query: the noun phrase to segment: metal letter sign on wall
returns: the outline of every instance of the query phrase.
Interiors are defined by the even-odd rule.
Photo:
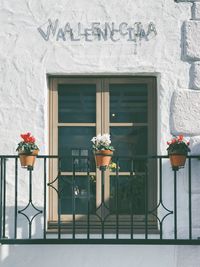
[[[53,23],[51,19],[48,19],[48,22],[39,27],[38,26],[38,30],[41,35],[46,42],[51,38],[53,38],[57,41],[68,41],[75,42],[84,41],[88,42],[99,41],[104,41],[102,42],[108,41],[117,42],[121,40],[125,40],[129,42],[135,42],[143,40],[147,41],[155,37],[157,34],[156,25],[152,22],[148,23],[148,25],[144,27],[141,22],[136,22],[132,24],[128,24],[127,22],[122,22],[119,24],[112,22],[104,22],[106,23],[94,22],[90,23],[89,27],[85,27],[79,22],[73,25],[68,22],[61,28],[58,18]]]

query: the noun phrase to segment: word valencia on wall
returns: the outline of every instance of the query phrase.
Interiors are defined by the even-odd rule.
[[[48,41],[52,38],[58,41],[68,41],[75,42],[84,41],[88,42],[97,41],[102,41],[104,42],[109,40],[113,42],[117,42],[123,39],[129,42],[137,42],[137,40],[145,40],[147,41],[153,38],[157,35],[156,25],[152,22],[150,22],[145,26],[140,22],[136,22],[132,23],[122,22],[118,24],[113,22],[106,22],[102,23],[98,22],[93,22],[88,25],[86,29],[80,22],[76,23],[77,24],[66,22],[63,27],[59,25],[61,24],[57,18],[53,23],[51,19],[48,19],[48,22],[39,27],[38,26],[38,30],[44,40]]]

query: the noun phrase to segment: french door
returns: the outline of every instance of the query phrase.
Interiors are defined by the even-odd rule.
[[[115,148],[113,162],[118,164],[118,188],[116,192],[116,170],[107,170],[105,176],[105,184],[104,197],[108,210],[111,215],[116,213],[116,195],[120,200],[118,204],[118,213],[125,216],[129,213],[131,204],[135,215],[138,216],[144,214],[145,205],[144,200],[144,182],[146,175],[147,162],[143,160],[134,159],[134,157],[156,154],[156,83],[155,78],[149,77],[133,77],[129,78],[121,77],[114,78],[104,77],[92,78],[88,77],[78,78],[66,78],[64,77],[56,78],[51,77],[50,82],[49,114],[50,120],[50,141],[49,146],[50,150],[50,154],[58,155],[62,158],[59,163],[54,160],[50,165],[50,182],[53,182],[59,170],[59,179],[56,180],[54,186],[60,193],[61,201],[59,206],[61,217],[63,221],[70,221],[75,214],[77,221],[84,217],[88,212],[91,216],[95,215],[101,204],[102,187],[101,182],[101,173],[95,166],[92,151],[92,145],[91,141],[92,137],[100,133],[110,133],[112,144]],[[148,194],[148,202],[149,208],[154,208],[156,201],[156,169],[155,164],[148,164],[148,184],[151,184]],[[49,221],[55,221],[58,219],[58,198],[56,190],[50,190],[50,200]],[[130,182],[133,188],[130,192]],[[89,168],[88,166],[88,158],[90,158]]]

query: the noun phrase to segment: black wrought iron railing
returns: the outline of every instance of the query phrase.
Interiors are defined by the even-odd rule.
[[[0,156],[0,244],[87,244],[91,243],[96,244],[200,244],[200,215],[199,211],[200,199],[200,184],[199,180],[200,166],[199,156],[188,156],[184,169],[172,170],[168,156],[140,156],[131,158],[127,157],[117,157],[112,159],[113,163],[109,170],[103,167],[96,171],[94,159],[82,156],[69,158],[54,156],[38,156],[34,168],[21,168],[18,156],[5,156]]]

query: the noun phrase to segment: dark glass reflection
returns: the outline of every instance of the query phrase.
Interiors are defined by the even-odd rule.
[[[95,170],[95,165],[94,158],[92,152],[92,144],[90,140],[95,136],[95,127],[59,127],[58,132],[59,141],[58,150],[59,156],[63,157],[61,160],[61,171],[72,171],[74,166],[76,171],[86,171],[87,173],[89,167],[90,172]],[[90,159],[88,162],[88,158]]]
[[[145,84],[111,84],[109,89],[110,93],[110,122],[138,122],[143,123],[147,122],[147,85]]]
[[[117,180],[116,176],[110,176],[110,209],[111,213],[116,214],[118,211],[118,214],[130,214],[131,212],[136,215],[144,214],[145,210],[145,176],[143,175],[137,175],[133,176],[119,176],[118,181],[118,192],[117,189]],[[117,203],[116,198],[118,198],[118,202]]]
[[[147,152],[147,127],[145,126],[143,127],[111,127],[111,137],[112,143],[116,150],[117,155],[130,157],[136,155],[145,155]]]
[[[94,214],[96,209],[96,180],[94,176],[76,176],[75,179],[73,188],[73,181],[71,176],[60,176],[59,179],[59,189],[61,200],[61,214],[72,214],[74,209],[75,214],[86,214],[89,212],[90,214]],[[88,199],[89,201],[89,211],[88,208]],[[73,206],[73,202],[74,200],[74,204]]]
[[[140,160],[131,161],[131,159],[135,156],[146,155],[147,153],[147,127],[111,127],[111,135],[112,145],[114,146],[115,150],[114,155],[120,159],[120,171],[135,171],[135,170],[139,171],[144,170],[144,161]]]
[[[59,85],[58,88],[58,120],[59,122],[72,123],[94,123],[96,120],[96,85],[90,85],[92,84],[84,85],[74,85],[66,84],[64,85]]]

